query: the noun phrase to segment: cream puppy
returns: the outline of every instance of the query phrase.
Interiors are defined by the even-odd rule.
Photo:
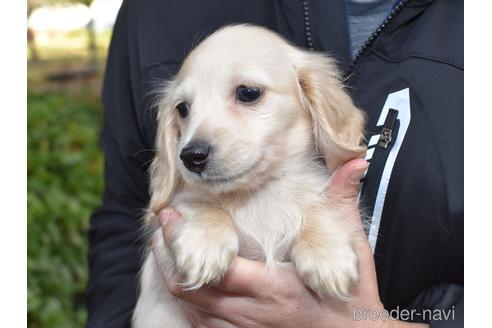
[[[164,327],[190,327],[194,311],[168,293],[162,275],[156,264],[167,269],[164,274],[172,277],[178,272],[184,288],[193,289],[220,279],[236,256],[264,261],[273,269],[281,262],[292,261],[305,284],[319,295],[346,298],[352,282],[358,278],[358,265],[349,224],[345,220],[343,206],[331,200],[325,189],[330,176],[339,165],[352,158],[364,156],[365,149],[362,145],[364,117],[345,92],[333,60],[321,54],[296,48],[274,33],[264,28],[245,25],[224,27],[212,34],[189,54],[177,75],[166,87],[159,105],[156,155],[151,167],[151,199],[146,218],[147,225],[152,229],[156,246],[166,250],[162,256],[156,257],[150,251],[143,265],[139,298],[133,317],[133,326],[141,328]],[[184,217],[175,229],[171,250],[165,246],[162,234],[156,223],[159,211],[166,206],[173,206]]]

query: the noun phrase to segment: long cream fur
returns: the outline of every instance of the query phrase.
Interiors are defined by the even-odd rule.
[[[268,29],[247,25],[236,25],[223,28],[208,37],[188,56],[176,78],[168,84],[159,109],[156,145],[157,152],[151,167],[151,199],[145,219],[147,224],[155,229],[153,242],[160,253],[149,252],[142,267],[140,293],[133,317],[133,326],[139,328],[166,327],[189,327],[194,311],[169,294],[156,264],[165,269],[163,274],[173,277],[180,272],[183,286],[193,289],[220,279],[237,255],[266,262],[272,268],[282,261],[292,261],[305,284],[321,296],[348,297],[351,283],[358,278],[357,259],[354,251],[350,225],[345,221],[343,206],[337,206],[324,191],[330,176],[339,165],[352,158],[364,156],[365,149],[362,145],[364,117],[345,92],[333,59],[321,54],[302,50],[291,45]],[[187,170],[179,159],[180,150],[189,142],[198,138],[207,140],[215,149],[206,170],[200,176]],[[175,229],[171,250],[166,247],[160,230],[155,228],[159,210],[167,206],[173,206],[184,217]],[[263,94],[254,104],[242,104],[236,100],[234,91],[241,84],[262,88]],[[181,119],[174,108],[181,100],[190,103],[190,117]]]

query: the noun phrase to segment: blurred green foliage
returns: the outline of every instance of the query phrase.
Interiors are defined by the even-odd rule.
[[[62,93],[28,94],[28,326],[33,328],[42,327],[82,327],[86,319],[85,298],[85,290],[87,279],[87,236],[88,222],[91,211],[99,205],[103,182],[102,178],[103,160],[98,138],[102,117],[100,101],[94,97],[75,96]]]

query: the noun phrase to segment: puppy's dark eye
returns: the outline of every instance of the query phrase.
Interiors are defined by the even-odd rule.
[[[242,102],[252,102],[258,99],[261,95],[261,89],[252,87],[249,87],[242,85],[236,89],[236,99]]]
[[[189,107],[187,103],[185,102],[180,102],[176,107],[176,108],[178,111],[181,118],[186,118],[188,116],[189,112]]]

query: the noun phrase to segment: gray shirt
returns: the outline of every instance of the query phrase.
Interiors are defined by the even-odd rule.
[[[352,57],[355,55],[362,45],[379,26],[389,14],[393,5],[397,1],[393,0],[347,0],[347,9],[350,35],[351,39],[351,51]]]

